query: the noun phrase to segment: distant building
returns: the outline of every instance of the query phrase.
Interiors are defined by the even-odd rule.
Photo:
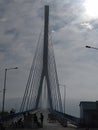
[[[98,101],[94,102],[83,101],[81,102],[80,103],[80,116],[81,122],[84,126],[93,127],[98,127]]]

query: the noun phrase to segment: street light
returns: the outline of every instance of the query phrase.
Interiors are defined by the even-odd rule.
[[[2,113],[4,113],[5,101],[5,96],[6,84],[6,79],[7,71],[10,70],[14,69],[18,69],[18,67],[13,67],[15,68],[5,68],[5,72],[4,83],[3,94],[2,107]]]
[[[63,105],[64,109],[64,114],[65,112],[65,106],[66,94],[66,85],[62,84],[59,84],[59,85],[64,87],[64,105],[63,103],[64,107]]]
[[[98,48],[86,45],[85,47],[88,48],[94,49],[98,50]]]

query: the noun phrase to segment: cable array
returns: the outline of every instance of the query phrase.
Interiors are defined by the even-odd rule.
[[[41,31],[38,42],[37,47],[35,54],[30,71],[30,72],[24,94],[20,109],[20,112],[28,111],[30,110],[37,109],[41,107],[44,99],[48,99],[46,101],[47,108],[48,108],[62,112],[62,104],[60,91],[59,86],[58,76],[57,74],[56,65],[53,48],[51,36],[49,40],[48,35],[48,24],[46,23],[44,27],[45,28],[46,26],[46,30],[44,30],[44,36],[42,32],[43,31]],[[45,16],[46,18],[45,23],[48,19],[48,6],[45,7],[46,11]],[[42,97],[44,96],[45,98]],[[44,40],[43,38],[44,37]]]

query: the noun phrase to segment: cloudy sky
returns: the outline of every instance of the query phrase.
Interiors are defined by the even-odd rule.
[[[77,102],[76,106],[79,106],[79,101],[83,100],[87,100],[94,101],[98,100],[98,50],[90,49],[85,48],[86,45],[95,46],[93,47],[98,47],[98,35],[97,37],[98,31],[98,10],[97,6],[98,4],[98,0],[0,0],[0,92],[0,99],[2,102],[2,93],[4,78],[4,72],[5,68],[15,67],[18,66],[18,70],[10,70],[7,72],[6,99],[11,98],[22,97],[24,92],[28,77],[30,69],[34,55],[40,32],[43,24],[44,10],[44,5],[48,4],[50,7],[50,32],[52,36],[56,62],[59,80],[60,84],[66,85],[66,102],[69,99],[73,99]],[[62,86],[61,91],[62,93],[63,88]],[[67,105],[66,108],[67,110]]]

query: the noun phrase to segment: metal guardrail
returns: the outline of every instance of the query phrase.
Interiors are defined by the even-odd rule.
[[[81,125],[80,118],[79,118],[66,114],[63,113],[55,110],[48,110],[53,114],[53,116],[54,114],[57,119],[61,124],[61,125],[66,126],[67,126],[67,121],[71,122],[72,124],[78,127]]]
[[[22,116],[26,113],[37,111],[36,109],[32,109],[27,111],[21,112],[20,112],[12,114],[6,115],[2,115],[0,119],[0,122],[2,122],[14,119],[15,118]]]
[[[56,120],[64,127],[67,127],[67,121],[65,117],[63,116],[61,116],[63,115],[58,112],[53,110],[49,110],[50,113],[54,116],[55,116]]]

